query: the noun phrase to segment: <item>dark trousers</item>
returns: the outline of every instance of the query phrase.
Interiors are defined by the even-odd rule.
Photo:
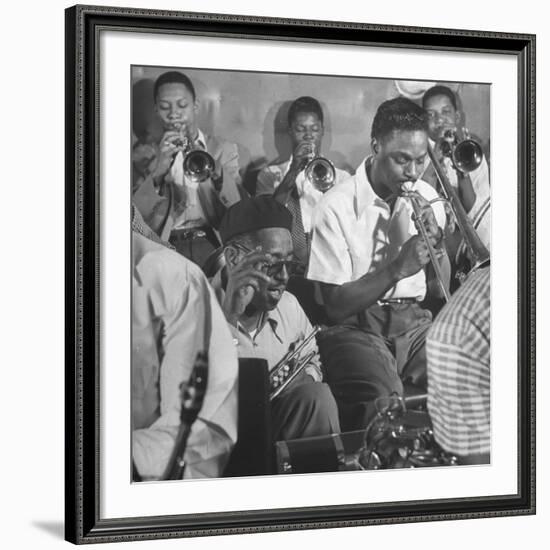
[[[320,355],[326,374],[325,378],[337,400],[342,431],[350,431],[364,428],[376,413],[375,399],[396,392],[401,395],[408,392],[403,387],[408,387],[415,393],[427,390],[425,343],[425,335],[431,324],[431,313],[416,304],[373,305],[365,312],[357,326],[339,325],[322,332],[318,340]]]
[[[272,403],[272,433],[274,441],[294,439],[339,433],[340,429],[337,406],[330,389],[325,383],[308,381],[302,383],[291,385],[280,394]]]

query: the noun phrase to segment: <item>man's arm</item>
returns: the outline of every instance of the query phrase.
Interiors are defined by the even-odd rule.
[[[149,294],[151,305],[156,313],[163,312],[163,331],[159,386],[160,396],[160,417],[148,428],[134,430],[132,441],[133,458],[139,474],[144,478],[159,478],[164,471],[174,444],[174,439],[180,423],[179,416],[181,407],[179,385],[189,378],[198,350],[208,344],[209,376],[208,389],[198,418],[194,425],[187,444],[185,477],[215,477],[221,474],[236,438],[236,395],[237,361],[235,349],[223,315],[206,280],[195,266],[188,267],[192,274],[185,273],[174,275],[172,269],[177,263],[180,267],[184,264],[179,257],[159,266],[163,259],[152,253],[148,265],[140,265],[141,273],[160,271],[160,288],[151,287]]]
[[[457,174],[458,190],[460,200],[467,214],[470,212],[473,206],[476,201],[476,194],[472,182],[470,175],[461,171],[457,170]]]
[[[371,273],[366,274],[356,280],[339,285],[321,283],[321,291],[327,314],[333,322],[340,323],[351,316],[363,311],[372,305],[400,280],[419,271],[426,262],[427,250],[420,236],[414,236],[405,243],[400,254],[397,259]]]
[[[288,170],[280,184],[274,192],[273,197],[279,202],[284,205],[286,205],[292,192],[296,185],[296,179],[299,173],[304,170],[311,158],[312,145],[311,142],[301,142],[296,148],[293,153],[292,160]]]
[[[280,204],[286,205],[294,188],[296,184],[296,179],[301,170],[299,166],[291,164],[289,169],[281,182],[275,190],[273,196]]]
[[[352,264],[346,239],[342,232],[339,218],[327,203],[321,203],[314,216],[314,227],[310,259],[307,277],[321,283],[321,291],[327,314],[333,322],[339,323],[369,307],[379,299],[400,280],[416,273],[428,263],[429,259],[426,245],[420,235],[413,235],[403,246],[395,259],[373,272],[365,274],[357,279],[353,280]],[[334,195],[330,199],[337,200],[342,198]]]

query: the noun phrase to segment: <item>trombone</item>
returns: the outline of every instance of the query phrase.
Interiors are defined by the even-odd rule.
[[[277,397],[296,377],[307,365],[317,353],[313,350],[303,357],[299,357],[303,350],[322,328],[317,324],[305,339],[299,345],[293,344],[282,358],[269,373],[269,400],[271,401]]]
[[[446,202],[451,209],[462,236],[462,240],[469,252],[471,263],[470,272],[489,263],[490,259],[489,252],[479,237],[457,194],[435,154],[430,144],[428,142],[428,154],[438,178],[444,197],[435,199],[432,203],[440,200]],[[449,144],[449,149],[446,156],[450,156],[456,167],[463,171],[472,171],[478,167],[482,159],[482,153],[480,145],[469,137],[461,141],[456,141],[456,134],[453,134],[454,144]],[[441,271],[436,252],[429,239],[427,230],[422,220],[422,209],[414,193],[408,190],[402,189],[402,196],[410,199],[419,231],[427,246],[430,259],[437,280],[446,302],[450,296]],[[443,139],[448,143],[450,135]]]

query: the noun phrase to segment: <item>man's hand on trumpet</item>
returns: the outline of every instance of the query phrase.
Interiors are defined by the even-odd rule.
[[[296,185],[296,179],[298,175],[307,165],[315,153],[315,143],[311,141],[302,141],[294,150],[290,166],[281,183],[274,192],[273,197],[281,203],[286,205],[292,191]]]
[[[435,248],[440,248],[443,243],[443,231],[437,223],[431,204],[421,195],[417,191],[412,191],[410,194],[412,199],[416,201],[420,209],[421,215],[421,220],[416,219],[416,216],[413,214],[412,218],[415,224],[415,226],[419,234],[422,234],[420,227],[420,223],[422,223],[430,240],[430,244]]]
[[[176,130],[167,130],[164,134],[160,142],[159,153],[156,166],[153,175],[155,183],[159,184],[159,180],[163,179],[169,171],[171,167],[175,157],[179,152],[184,150],[182,142],[181,132]]]
[[[430,260],[427,244],[421,235],[415,235],[404,243],[398,255],[393,264],[395,276],[397,281],[416,274],[428,264]]]
[[[315,143],[311,141],[302,141],[296,148],[293,153],[293,156],[290,168],[291,171],[299,172],[305,168],[308,163],[312,159],[315,154]]]

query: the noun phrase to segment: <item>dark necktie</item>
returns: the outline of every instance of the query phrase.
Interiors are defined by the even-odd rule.
[[[295,184],[288,199],[286,206],[291,213],[293,217],[292,237],[294,248],[294,253],[297,259],[305,266],[307,266],[309,252],[307,238],[304,229],[298,192]]]

